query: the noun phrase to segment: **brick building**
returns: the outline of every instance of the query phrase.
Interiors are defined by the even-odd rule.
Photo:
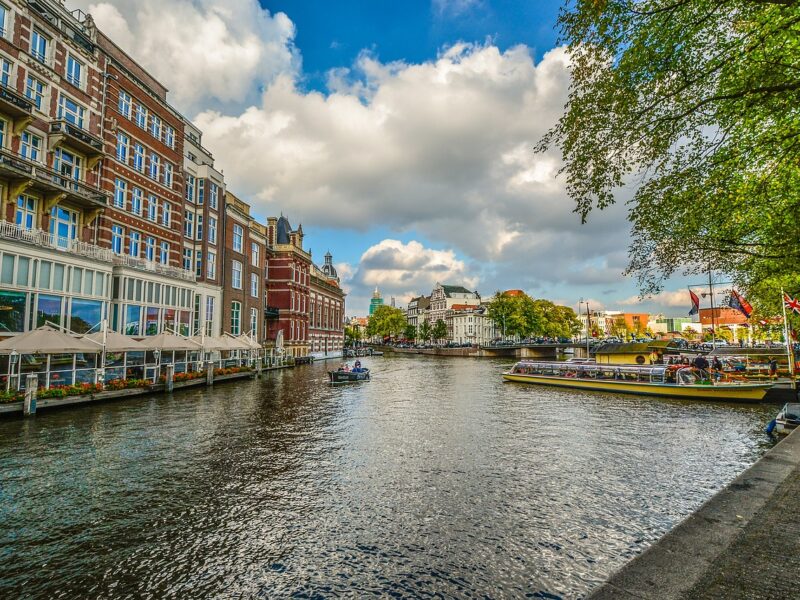
[[[50,321],[84,332],[99,323],[108,313],[108,298],[111,287],[112,256],[98,245],[98,220],[107,202],[100,185],[99,162],[103,157],[102,126],[101,121],[104,89],[103,58],[96,45],[96,33],[90,21],[80,12],[69,13],[59,2],[44,0],[40,2],[0,5],[0,217],[0,306],[0,332],[7,333],[21,332]]]
[[[263,341],[264,302],[264,290],[267,259],[267,244],[265,227],[250,216],[250,206],[228,191],[225,198],[223,295],[222,326],[223,332],[235,335],[248,334],[258,341]]]
[[[180,263],[183,238],[183,158],[184,118],[166,102],[167,90],[101,32],[95,36],[105,68],[105,102],[103,136],[105,147],[101,186],[111,200],[100,219],[98,244],[113,253],[114,270],[111,323],[113,329],[132,335],[153,335],[166,331],[175,331],[185,335],[192,333],[192,311],[194,307],[194,271]]]
[[[282,216],[279,218],[269,217],[267,227],[267,242],[272,252],[267,269],[268,303],[271,308],[267,331],[267,343],[274,343],[279,332],[283,333],[283,345],[288,355],[297,357],[309,355],[308,330],[310,298],[310,273],[312,265],[311,255],[303,249],[303,234],[301,225],[297,230],[293,230],[287,218]]]
[[[329,251],[325,256],[325,261],[321,269],[312,263],[310,272],[308,341],[311,355],[318,358],[341,356],[344,345],[344,321],[345,295],[339,284],[339,278],[332,261],[332,256]]]

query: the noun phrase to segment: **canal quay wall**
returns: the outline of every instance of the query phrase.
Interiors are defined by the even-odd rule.
[[[488,348],[484,347],[452,348],[401,348],[390,346],[376,345],[373,349],[384,352],[391,352],[399,354],[417,354],[437,356],[454,357],[489,358],[501,358],[516,359],[533,358],[547,360],[555,360],[559,354],[563,354],[564,346],[549,345],[496,347]],[[580,352],[574,356],[581,356]]]
[[[795,577],[800,567],[800,491],[800,433],[796,430],[770,450],[758,461],[642,554],[631,561],[589,596],[589,600],[604,600],[632,598],[651,600],[691,599],[700,600],[744,598],[779,599],[800,597]]]
[[[116,400],[149,394],[169,392],[168,387],[165,383],[158,383],[146,387],[103,391],[90,394],[55,398],[46,398],[36,399],[36,412],[42,409],[57,408],[83,404]],[[204,385],[208,386],[248,378],[252,379],[259,375],[259,371],[252,370],[243,372],[220,375],[215,375],[210,383],[206,377],[183,381],[175,381],[172,385],[172,392]],[[0,404],[0,419],[4,416],[16,416],[24,414],[24,401]],[[289,368],[293,365],[285,365],[274,367],[264,367],[263,372]]]

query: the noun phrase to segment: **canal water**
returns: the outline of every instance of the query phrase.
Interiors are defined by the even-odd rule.
[[[776,407],[693,403],[549,389],[502,382],[499,375],[507,361],[400,356],[364,360],[375,375],[370,383],[330,388],[323,363],[275,373],[260,380],[42,413],[33,419],[0,419],[0,598],[323,598],[341,596],[579,598],[664,533],[752,463],[770,446],[762,431]]]

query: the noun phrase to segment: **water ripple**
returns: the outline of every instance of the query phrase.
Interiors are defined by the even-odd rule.
[[[400,357],[372,360],[374,381],[359,386],[327,387],[323,364],[272,374],[262,380],[47,413],[30,420],[0,420],[0,596],[27,598],[335,598],[339,597],[454,598],[579,598],[642,550],[753,462],[769,445],[760,432],[775,408],[669,401],[557,390],[501,383],[502,362]]]

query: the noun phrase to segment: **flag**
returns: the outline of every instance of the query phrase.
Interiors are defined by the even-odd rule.
[[[753,309],[749,302],[734,290],[731,290],[731,296],[730,294],[728,305],[742,313],[748,319],[752,313]]]
[[[700,299],[695,292],[690,289],[689,291],[692,305],[692,309],[687,314],[692,315],[698,314],[699,310]]]
[[[783,297],[784,304],[785,308],[793,311],[798,314],[800,314],[800,300],[795,299],[791,297],[791,296],[784,292]]]

